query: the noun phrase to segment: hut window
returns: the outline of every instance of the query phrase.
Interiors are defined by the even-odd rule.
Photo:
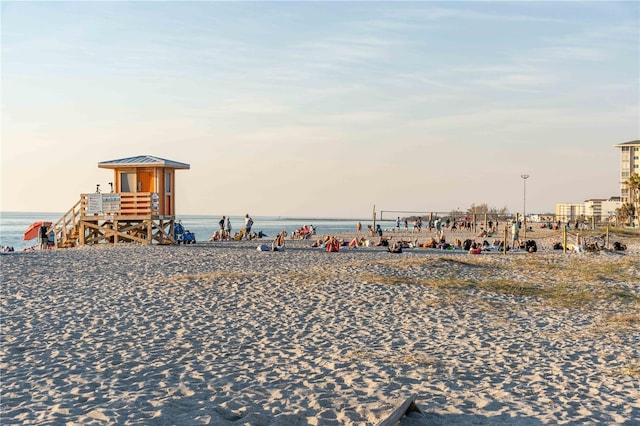
[[[121,173],[120,175],[121,187],[121,192],[135,192],[136,184],[136,174],[134,173]]]
[[[165,193],[170,194],[171,192],[171,173],[165,173]]]

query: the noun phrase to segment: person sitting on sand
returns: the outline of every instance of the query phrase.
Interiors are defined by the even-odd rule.
[[[220,231],[218,230],[216,230],[210,238],[209,241],[216,241],[220,240]]]
[[[285,249],[285,238],[286,234],[284,230],[283,229],[276,237],[272,243],[272,251],[284,251]]]
[[[481,238],[487,237],[487,231],[482,228],[481,227],[481,231],[475,236]]]
[[[416,241],[409,240],[405,240],[401,239],[396,242],[401,245],[402,248],[413,248],[417,246],[417,239],[414,240]]]
[[[332,235],[326,243],[326,247],[325,248],[326,252],[339,252],[340,242],[333,236]]]
[[[354,237],[349,243],[348,246],[351,247],[355,248],[359,246],[364,246],[366,241],[363,237],[359,238],[358,237]]]
[[[433,236],[430,240],[431,241],[423,243],[422,246],[424,248],[436,248],[438,245],[438,243]]]
[[[395,241],[388,249],[389,252],[394,253],[402,253],[403,243],[400,241]]]
[[[576,243],[571,246],[571,251],[580,254],[585,252],[585,246],[581,236],[579,232],[576,236]]]
[[[446,250],[450,248],[452,246],[448,243],[447,243],[445,237],[441,238],[438,244],[438,247],[443,250]]]
[[[481,254],[482,248],[481,244],[479,244],[475,242],[474,241],[470,249],[469,250],[469,254]]]
[[[392,237],[387,238],[389,239],[380,236],[378,240],[379,241],[374,244],[376,246],[381,246],[388,247],[389,245],[389,241],[390,241]]]

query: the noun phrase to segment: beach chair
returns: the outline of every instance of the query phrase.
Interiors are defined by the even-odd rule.
[[[242,240],[246,232],[246,228],[243,227],[234,237],[233,239],[236,241],[238,241]]]
[[[190,230],[185,230],[183,236],[183,240],[184,244],[194,244],[196,243],[196,239],[195,234],[189,231]]]
[[[174,225],[174,243],[178,244],[178,245],[184,242],[184,237],[185,231],[183,226],[180,222],[176,222]]]

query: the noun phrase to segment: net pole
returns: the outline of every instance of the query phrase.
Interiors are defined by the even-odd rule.
[[[375,203],[373,206],[373,229],[375,233],[376,225],[376,218]]]

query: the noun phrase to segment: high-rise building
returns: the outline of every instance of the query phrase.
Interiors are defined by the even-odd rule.
[[[630,197],[630,191],[625,183],[630,176],[634,173],[640,174],[640,140],[636,140],[614,145],[616,147],[621,149],[620,172],[620,195],[622,203],[627,203],[631,202]]]

